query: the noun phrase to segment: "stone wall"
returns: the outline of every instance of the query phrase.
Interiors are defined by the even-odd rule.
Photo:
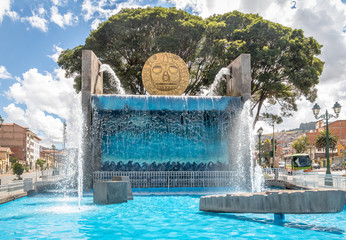
[[[205,196],[200,198],[200,203],[199,207],[201,211],[214,212],[243,213],[275,213],[298,214],[336,213],[343,211],[345,200],[345,192],[340,190],[324,189],[318,189],[314,190],[286,190],[255,193],[244,193],[221,195]]]

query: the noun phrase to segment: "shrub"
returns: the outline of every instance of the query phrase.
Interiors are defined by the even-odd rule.
[[[23,165],[17,162],[15,162],[12,167],[13,171],[14,174],[17,175],[18,179],[21,179],[20,175],[22,175],[24,171],[24,167],[22,166]]]

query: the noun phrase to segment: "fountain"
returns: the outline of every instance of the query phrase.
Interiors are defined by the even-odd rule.
[[[227,179],[231,182],[237,182],[239,190],[253,191],[253,181],[254,165],[250,153],[243,158],[236,158],[232,156],[240,155],[238,149],[231,150],[229,146],[237,142],[242,133],[236,130],[235,125],[237,116],[242,112],[243,104],[250,96],[250,54],[242,54],[229,66],[221,70],[219,74],[227,74],[228,96],[222,97],[216,96],[192,97],[188,96],[144,96],[122,95],[123,91],[119,90],[119,94],[103,95],[102,73],[106,68],[91,51],[83,51],[82,71],[82,90],[83,110],[88,128],[85,134],[84,154],[83,158],[85,162],[84,168],[89,170],[84,172],[86,187],[91,189],[92,172],[99,171],[137,172],[154,171],[158,172],[167,171],[185,172],[218,171],[238,171],[239,165],[247,165],[240,174],[233,175],[234,180]],[[154,93],[163,94],[170,92],[175,95],[175,90],[179,89],[177,77],[170,75],[171,83],[156,81],[143,83],[148,88],[155,88]],[[165,54],[160,61],[169,61],[172,56]],[[156,68],[157,58],[147,60]],[[170,66],[177,69],[182,60],[178,60],[178,64]],[[148,72],[150,67],[144,65],[143,72]],[[182,76],[188,77],[188,73],[182,72]],[[116,87],[120,88],[120,83],[117,79]],[[229,77],[231,67],[233,78]],[[240,151],[250,151],[250,149],[243,149]],[[248,130],[246,138],[251,134]],[[181,81],[186,85],[186,79]],[[252,179],[250,183],[247,179]]]

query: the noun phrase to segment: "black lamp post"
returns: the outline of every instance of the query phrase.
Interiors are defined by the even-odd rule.
[[[329,135],[328,120],[331,118],[338,118],[339,114],[341,110],[341,105],[337,102],[336,102],[333,107],[333,108],[335,115],[335,116],[331,114],[328,113],[328,111],[327,109],[324,115],[318,116],[319,113],[321,108],[320,107],[317,103],[312,108],[315,119],[325,119],[326,121],[326,153],[327,165],[327,169],[326,174],[331,174],[330,168],[329,151]]]
[[[263,129],[264,128],[260,127],[257,132],[258,132],[259,142],[259,164],[261,167],[261,136],[263,132]]]
[[[0,129],[4,121],[2,117],[1,116],[0,114]]]

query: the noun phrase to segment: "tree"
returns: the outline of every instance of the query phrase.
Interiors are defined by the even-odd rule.
[[[17,175],[18,180],[19,180],[21,179],[20,175],[22,175],[24,171],[24,167],[22,166],[23,165],[17,162],[15,162],[12,167],[13,171],[14,174]]]
[[[321,134],[317,135],[317,136],[315,140],[315,145],[316,147],[321,149],[326,148],[326,130],[323,131],[319,133]],[[333,134],[329,131],[328,133],[329,137],[329,148],[331,149],[335,149],[336,146],[338,141],[338,137]]]
[[[42,172],[42,176],[43,174],[43,167],[46,161],[42,159],[40,159],[40,158],[36,160],[36,164],[39,165]]]
[[[14,166],[12,165],[18,161],[18,158],[10,156],[9,161],[11,164],[11,166]]]
[[[173,8],[149,8],[143,9],[123,9],[117,14],[112,16],[89,35],[84,45],[63,51],[59,58],[58,63],[66,72],[68,76],[75,76],[75,83],[76,91],[80,90],[81,53],[83,49],[92,49],[103,63],[109,64],[117,74],[127,93],[132,94],[146,94],[141,79],[141,70],[146,60],[155,53],[165,51],[179,55],[187,63],[190,73],[190,83],[185,92],[188,95],[198,95],[202,89],[212,84],[216,74],[221,68],[226,66],[241,53],[251,53],[251,92],[252,109],[256,122],[260,119],[262,106],[279,104],[281,109],[280,116],[284,117],[291,116],[293,112],[297,110],[296,100],[304,96],[311,102],[315,100],[317,96],[316,86],[323,69],[324,63],[316,57],[321,53],[322,46],[312,37],[305,37],[301,29],[292,29],[264,19],[256,14],[245,14],[235,11],[220,15],[214,15],[205,20],[181,10]],[[104,93],[111,92],[115,89],[113,89],[106,74],[104,81]],[[217,89],[219,95],[226,95],[225,82],[221,82]]]
[[[265,164],[269,167],[270,166],[270,162],[272,147],[271,141],[269,139],[265,139],[263,142],[262,149],[263,153],[262,156],[264,159]]]
[[[193,63],[196,57],[196,53],[199,43],[203,36],[205,23],[202,18],[174,8],[165,8],[159,7],[149,8],[125,9],[121,10],[118,14],[112,16],[95,30],[91,32],[86,41],[84,46],[81,45],[74,48],[63,51],[59,57],[58,64],[67,71],[67,76],[72,76],[76,74],[75,83],[76,90],[79,91],[81,87],[80,79],[81,63],[81,54],[83,49],[89,49],[93,50],[103,63],[110,65],[119,78],[127,93],[136,94],[146,94],[141,77],[142,69],[147,59],[152,55],[159,52],[170,52],[179,55],[188,65],[189,69],[193,68]],[[114,90],[110,83],[109,79],[106,74],[104,81],[106,93]]]
[[[310,146],[310,142],[306,135],[302,136],[296,140],[291,144],[292,148],[294,148],[295,149],[297,153],[302,153],[306,152],[309,146]]]
[[[252,80],[251,84],[252,108],[255,114],[255,123],[259,118],[262,107],[265,103],[269,105],[279,104],[281,109],[280,115],[284,117],[291,116],[293,111],[297,111],[297,107],[296,100],[304,96],[312,102],[316,99],[317,95],[316,85],[322,72],[324,63],[315,56],[320,54],[322,45],[318,44],[316,40],[311,37],[305,37],[302,30],[289,28],[273,22],[264,19],[256,14],[245,14],[236,11],[220,15],[215,15],[207,19],[206,38],[204,48],[212,47],[212,52],[215,57],[208,63],[218,68],[227,65],[231,59],[235,59],[241,53],[251,53],[251,72]]]

